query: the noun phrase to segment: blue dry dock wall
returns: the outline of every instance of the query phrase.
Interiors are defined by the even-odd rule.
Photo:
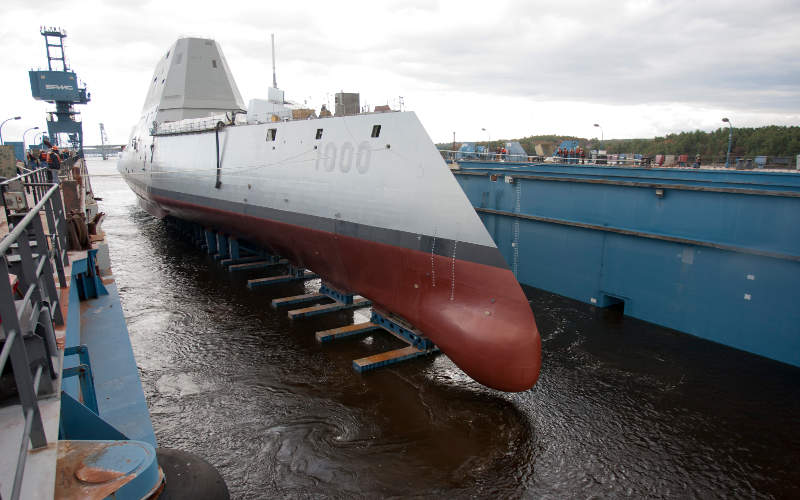
[[[798,366],[800,362],[800,201],[800,174],[772,173],[507,164],[497,171],[498,164],[470,164],[474,170],[455,174],[496,243],[522,283],[603,307],[623,301],[625,314]]]

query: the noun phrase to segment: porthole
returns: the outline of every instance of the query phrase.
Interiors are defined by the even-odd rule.
[[[274,142],[276,139],[277,129],[273,128],[269,128],[267,132],[266,139],[267,142]]]

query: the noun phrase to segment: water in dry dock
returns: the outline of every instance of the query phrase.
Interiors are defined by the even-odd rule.
[[[244,275],[228,274],[158,221],[138,210],[133,193],[115,173],[114,161],[89,161],[95,192],[101,197],[113,265],[159,445],[192,451],[207,458],[221,470],[235,498],[350,497],[385,497],[389,496],[537,498],[594,497],[800,497],[800,370],[792,368],[637,321],[600,312],[586,305],[534,290],[528,290],[543,339],[544,361],[541,379],[533,390],[519,394],[502,394],[483,388],[467,378],[445,357],[413,361],[362,376],[352,370],[350,360],[396,346],[384,334],[320,345],[314,340],[314,331],[351,323],[353,312],[293,323],[268,307],[271,298],[302,293],[303,284],[248,293]]]

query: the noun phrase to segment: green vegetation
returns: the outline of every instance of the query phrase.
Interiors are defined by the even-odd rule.
[[[729,128],[725,127],[711,132],[696,131],[692,132],[683,132],[650,139],[609,139],[602,143],[598,138],[586,139],[567,136],[547,135],[531,136],[513,140],[519,141],[528,154],[535,155],[535,144],[541,144],[546,154],[550,154],[561,141],[571,139],[578,140],[581,147],[587,150],[604,148],[610,153],[639,153],[651,156],[658,154],[686,154],[693,155],[699,153],[705,158],[723,158],[727,153]],[[758,128],[734,128],[731,156],[750,157],[761,155],[793,157],[800,153],[800,126],[767,126]],[[436,145],[441,149],[452,149],[452,142]],[[491,150],[507,140],[503,139],[491,142]]]
[[[700,154],[708,157],[725,155],[727,151],[729,131],[728,127],[709,132],[698,131],[692,132],[682,132],[652,139],[606,140],[607,148],[611,153],[634,152],[651,155],[658,154]],[[800,126],[769,126],[758,128],[734,128],[731,156],[745,156],[749,157],[761,155],[776,156],[793,156],[800,153]]]

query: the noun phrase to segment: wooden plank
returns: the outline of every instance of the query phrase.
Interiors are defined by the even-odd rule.
[[[234,258],[223,259],[219,261],[222,266],[227,266],[239,264],[243,263],[254,262],[259,261],[265,258],[262,256],[250,256],[246,257]]]
[[[361,297],[354,299],[353,304],[347,304],[340,302],[334,302],[330,304],[321,304],[304,308],[288,311],[288,315],[290,319],[294,319],[343,310],[370,306],[372,302],[365,298]],[[322,295],[325,297],[331,298],[330,297]]]
[[[375,330],[380,328],[379,326],[371,322],[364,322],[337,328],[316,332],[316,339],[320,342],[328,342],[337,339],[350,336]]]
[[[232,272],[235,271],[255,269],[265,268],[273,266],[287,264],[288,260],[282,259],[277,261],[268,260],[264,260],[246,263],[232,264],[228,266],[228,271]]]
[[[294,304],[327,298],[329,298],[325,295],[314,292],[316,293],[312,293],[274,299],[271,301],[271,305],[274,309],[282,306]]]
[[[251,289],[262,286],[266,286],[293,281],[299,281],[318,278],[318,276],[314,273],[306,269],[303,276],[285,275],[253,279],[247,281],[247,287]]]
[[[359,372],[363,372],[387,365],[414,358],[431,353],[432,351],[420,350],[412,346],[406,347],[385,352],[354,360],[353,365],[354,369]]]

